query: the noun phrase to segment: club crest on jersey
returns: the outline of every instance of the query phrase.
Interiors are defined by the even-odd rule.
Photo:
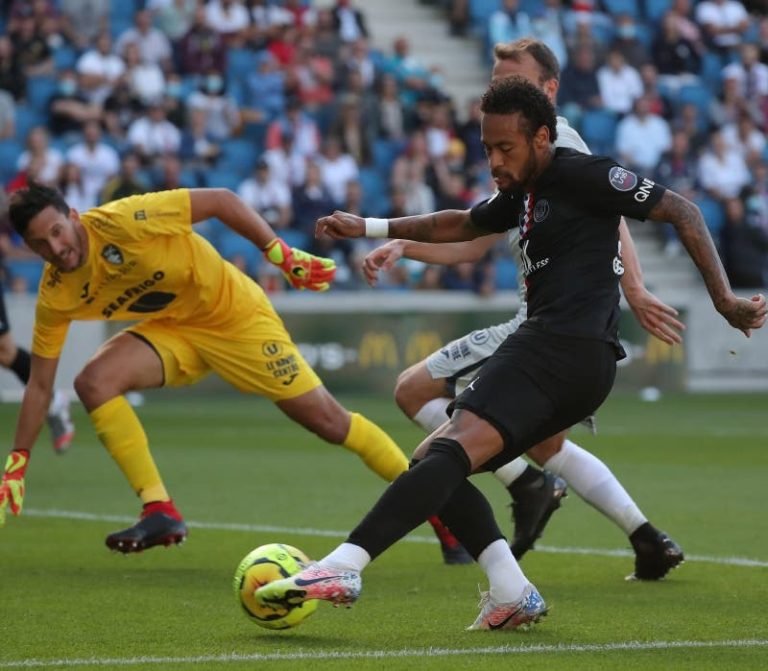
[[[550,211],[550,207],[548,202],[546,199],[542,199],[537,201],[534,207],[533,218],[535,223],[539,223],[546,219]]]
[[[470,334],[470,341],[474,344],[481,345],[488,341],[490,337],[490,332],[486,329],[482,329],[474,331]]]
[[[112,244],[108,244],[101,250],[101,256],[108,262],[114,265],[121,265],[125,262],[122,253],[119,248]]]
[[[638,178],[636,174],[619,166],[613,166],[609,172],[609,181],[612,187],[616,190],[622,192],[630,191],[636,187],[638,183]]]

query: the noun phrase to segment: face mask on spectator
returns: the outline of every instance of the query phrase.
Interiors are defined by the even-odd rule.
[[[59,90],[61,94],[66,96],[70,96],[75,94],[77,90],[77,84],[74,80],[70,79],[65,79],[60,81],[59,86]]]
[[[205,84],[207,92],[213,94],[218,94],[223,88],[223,79],[218,75],[209,75],[206,79],[206,84]]]

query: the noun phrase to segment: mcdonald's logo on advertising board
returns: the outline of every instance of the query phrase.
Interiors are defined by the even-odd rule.
[[[367,331],[362,336],[359,347],[358,362],[361,368],[367,369],[376,367],[399,368],[399,360],[397,344],[395,338],[391,333],[385,332]]]
[[[436,331],[415,331],[409,338],[406,347],[405,360],[407,365],[411,365],[420,361],[437,350],[443,347],[444,341]]]

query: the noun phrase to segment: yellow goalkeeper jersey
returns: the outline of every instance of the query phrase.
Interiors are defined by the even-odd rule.
[[[85,265],[70,273],[63,273],[47,263],[40,282],[32,349],[36,355],[56,359],[61,353],[70,322],[74,320],[143,320],[157,318],[211,325],[230,320],[237,307],[236,297],[244,287],[252,295],[264,296],[254,283],[221,257],[208,241],[192,231],[190,196],[187,189],[127,197],[92,209],[80,216],[88,238],[88,257]]]

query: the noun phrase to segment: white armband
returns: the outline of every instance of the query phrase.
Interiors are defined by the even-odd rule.
[[[378,218],[368,217],[364,219],[365,223],[365,236],[371,238],[385,238],[389,237],[389,220],[384,218]]]

